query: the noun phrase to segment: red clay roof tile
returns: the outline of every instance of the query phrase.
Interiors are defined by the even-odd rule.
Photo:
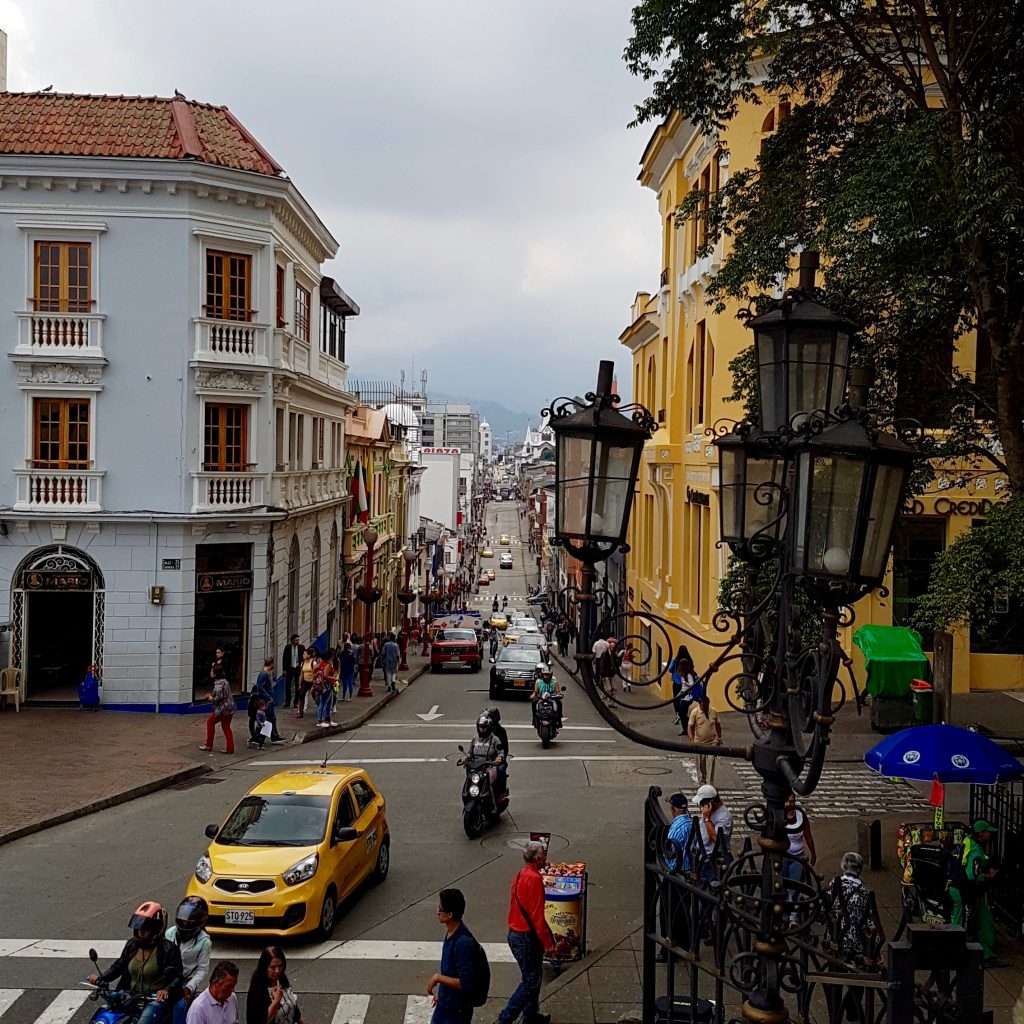
[[[0,93],[0,154],[38,154],[112,156],[173,159],[189,158],[211,164],[275,176],[283,170],[227,108],[180,99],[47,93]]]

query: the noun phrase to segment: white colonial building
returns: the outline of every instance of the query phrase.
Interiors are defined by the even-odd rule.
[[[337,605],[339,552],[348,495],[343,420],[355,401],[346,392],[345,321],[359,309],[320,269],[338,243],[280,167],[226,108],[176,99],[0,93],[0,305],[8,367],[0,379],[0,399],[7,428],[0,436],[0,620],[8,624],[6,659],[21,670],[28,701],[70,701],[90,662],[98,666],[106,706],[180,711],[191,709],[207,693],[214,650],[221,645],[236,691],[250,683],[266,654],[278,655],[291,631],[306,643],[330,629]]]

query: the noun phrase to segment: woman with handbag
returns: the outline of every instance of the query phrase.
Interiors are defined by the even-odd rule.
[[[317,652],[315,647],[311,646],[303,651],[302,662],[299,672],[296,718],[304,718],[306,699],[315,682],[316,672],[316,658]]]
[[[337,695],[337,675],[333,659],[333,651],[328,651],[325,659],[321,662],[314,688],[319,687],[320,691],[317,719],[317,726],[325,728],[337,723],[331,721],[331,714]]]
[[[227,680],[224,674],[224,669],[220,668],[212,690],[206,697],[213,703],[212,713],[207,720],[206,744],[199,748],[207,752],[212,752],[215,726],[219,720],[225,739],[226,747],[225,752],[230,755],[234,753],[234,742],[230,723],[235,710],[235,703]]]

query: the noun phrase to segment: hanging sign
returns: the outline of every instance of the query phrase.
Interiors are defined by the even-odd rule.
[[[92,589],[93,584],[91,572],[28,571],[24,575],[24,589],[35,591],[88,591]]]
[[[246,571],[235,572],[227,571],[204,573],[197,575],[196,592],[202,594],[247,591],[251,591],[253,586],[253,573]]]

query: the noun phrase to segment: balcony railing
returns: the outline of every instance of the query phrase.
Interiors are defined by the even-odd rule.
[[[275,473],[273,480],[273,504],[285,508],[295,508],[319,503],[343,497],[346,493],[345,482],[345,471],[341,469],[313,469],[313,470],[279,473]]]
[[[193,512],[216,511],[227,511],[264,505],[264,475],[252,472],[220,472],[204,471],[192,474],[194,483],[193,504]]]
[[[200,360],[232,364],[269,365],[267,336],[270,330],[267,325],[248,322],[209,318],[194,319],[196,331],[195,346],[195,357]]]
[[[105,318],[103,314],[55,312],[17,312],[19,324],[18,353],[28,354],[81,355],[102,356],[102,324]]]
[[[101,483],[105,472],[100,470],[70,470],[29,468],[14,471],[17,481],[17,498],[14,509],[27,511],[93,512],[101,510]]]
[[[299,338],[286,330],[276,329],[274,333],[274,365],[283,369],[308,375],[310,371],[310,342]]]

